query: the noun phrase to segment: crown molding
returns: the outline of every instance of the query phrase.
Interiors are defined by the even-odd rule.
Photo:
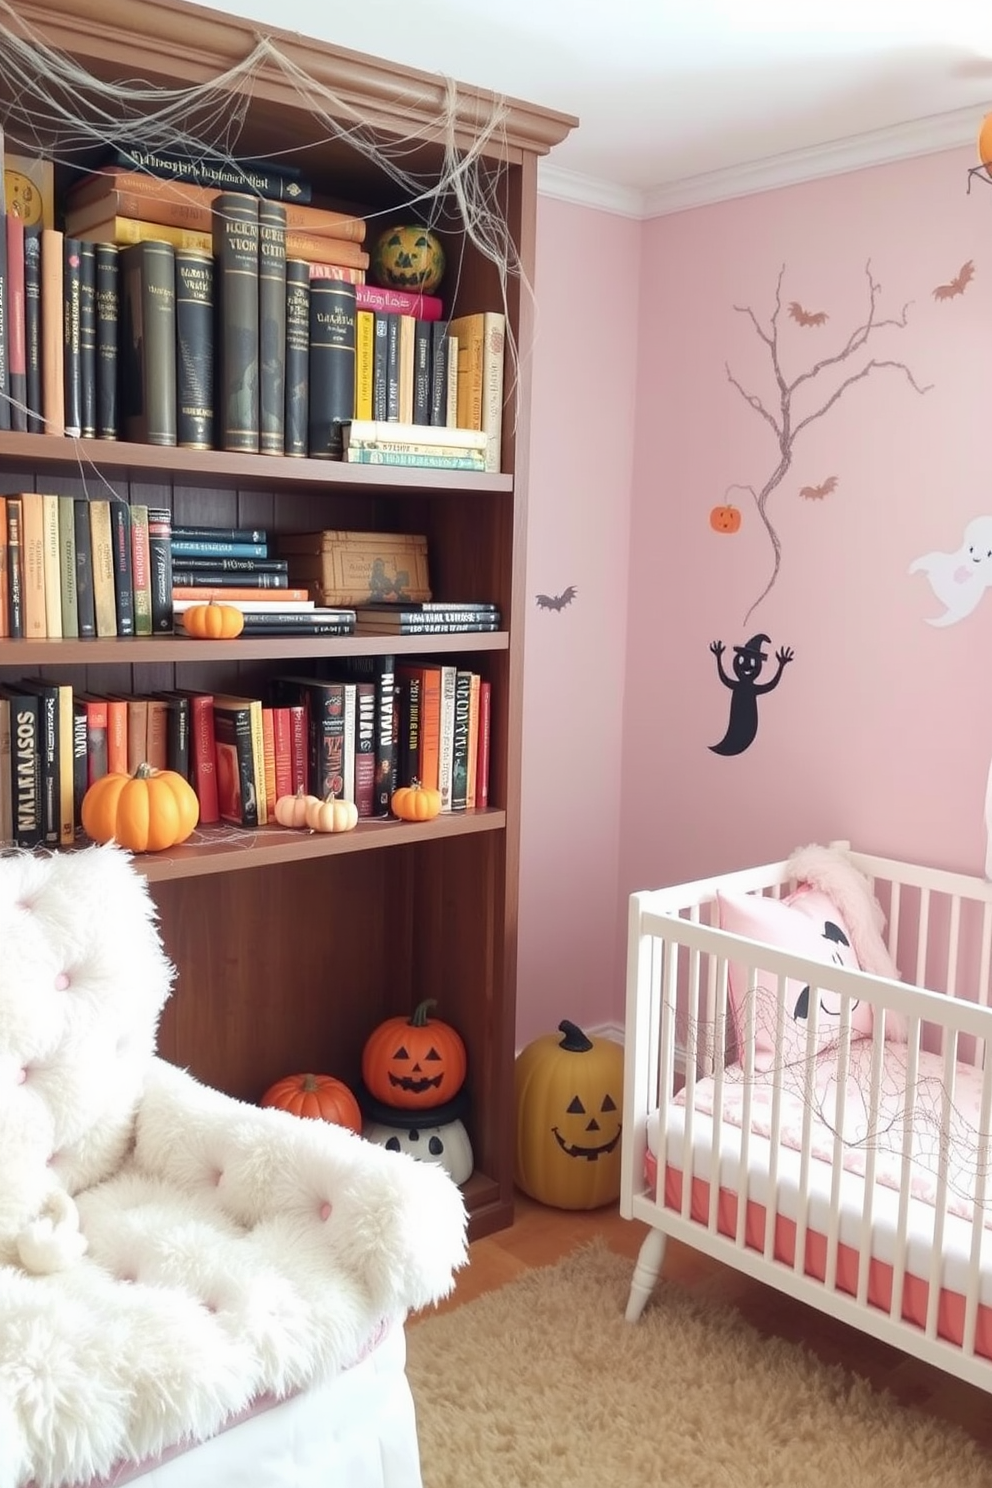
[[[920,119],[690,177],[644,191],[592,179],[540,162],[537,187],[542,194],[620,215],[648,219],[803,182],[975,144],[983,112],[978,105]]]

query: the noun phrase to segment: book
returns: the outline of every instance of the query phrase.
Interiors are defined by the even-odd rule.
[[[109,163],[119,165],[130,171],[140,171],[162,178],[189,182],[196,185],[213,187],[222,191],[253,192],[276,199],[306,203],[310,201],[312,188],[299,172],[290,167],[276,165],[270,161],[259,162],[248,160],[233,161],[227,158],[206,156],[199,151],[191,157],[171,152],[146,150],[137,144],[113,147]]]
[[[108,752],[108,719],[107,700],[88,692],[77,691],[74,695],[74,708],[81,710],[86,720],[87,786],[109,773]]]
[[[71,496],[58,496],[57,501],[57,519],[61,608],[61,635],[66,638],[77,638],[79,634],[79,623],[77,581],[77,561],[75,545],[75,501]]]
[[[22,514],[23,595],[24,637],[29,640],[47,638],[47,612],[45,582],[45,528],[42,496],[38,493],[22,493],[20,497]]]
[[[62,585],[59,519],[59,496],[43,493],[40,498],[42,507],[44,588],[45,593],[46,635],[51,638],[60,638],[64,636],[62,605]]]
[[[172,180],[128,170],[121,166],[110,166],[83,179],[70,188],[66,195],[67,210],[78,227],[116,215],[128,216],[151,222],[207,232],[211,230],[211,206],[219,188],[215,186],[200,186],[184,180]],[[288,226],[319,236],[326,236],[362,243],[367,233],[364,219],[344,212],[274,197],[283,206]]]
[[[109,773],[128,774],[136,765],[129,769],[129,701],[126,696],[110,694],[106,699],[107,719],[107,768]],[[135,714],[134,723],[134,743],[138,743],[139,716]],[[136,763],[142,763],[139,758]]]
[[[388,370],[388,334],[389,322],[387,313],[376,313],[374,317],[372,357],[372,420],[385,423],[388,418],[388,399],[387,392]]]
[[[495,473],[501,471],[501,452],[504,388],[504,361],[506,334],[506,313],[486,311],[484,315],[483,365],[482,380],[482,428],[487,437],[486,456],[486,470]]]
[[[274,730],[274,709],[263,704],[261,712],[261,719],[263,746],[263,773],[266,808],[269,817],[274,815],[276,795],[275,737]]]
[[[316,679],[302,676],[277,676],[273,683],[273,702],[276,707],[302,703],[306,709],[306,731],[308,751],[307,790],[324,800],[330,795],[341,797],[344,789],[345,684],[341,681]]]
[[[186,585],[177,583],[174,572],[172,594],[174,608],[179,605],[201,604],[216,600],[233,605],[268,603],[277,609],[293,606],[313,608],[315,602],[310,597],[307,589],[300,587],[284,587],[274,593],[263,586],[254,584]],[[353,620],[355,612],[349,607],[346,612]]]
[[[366,276],[364,269],[360,269],[334,263],[309,261],[309,278],[311,282],[324,279],[353,284],[357,287],[363,284]]]
[[[358,309],[376,312],[392,312],[409,315],[428,321],[441,320],[443,313],[443,303],[440,297],[365,283],[356,287],[356,305]]]
[[[96,258],[95,244],[81,243],[79,251],[80,266],[79,283],[79,354],[81,405],[81,430],[83,438],[96,438],[98,430],[96,361],[97,357]]]
[[[121,425],[125,440],[163,446],[175,446],[177,439],[176,314],[175,250],[167,243],[145,241],[120,252],[120,401]]]
[[[66,234],[63,239],[63,265],[62,274],[63,296],[63,396],[65,435],[78,438],[82,433],[82,380],[80,327],[81,305],[81,244],[79,240]]]
[[[95,243],[102,242],[124,247],[151,241],[163,243],[175,248],[187,248],[209,252],[211,248],[211,233],[149,222],[126,216],[112,215],[101,221],[82,228],[75,228],[75,240]],[[66,220],[70,224],[73,220],[70,213]]]
[[[45,434],[65,435],[64,366],[63,232],[45,227],[41,233],[40,269],[42,414]]]
[[[190,769],[189,778],[198,798],[200,809],[199,820],[201,825],[212,825],[220,820],[218,798],[213,694],[191,689],[177,689],[179,693],[188,698],[190,721]]]
[[[407,767],[413,767],[411,779],[416,778],[424,787],[439,789],[439,751],[441,668],[436,664],[403,663],[397,665],[397,675],[402,684],[410,684],[416,678],[419,694],[417,749],[415,762],[408,754]]]
[[[310,286],[310,343],[308,448],[310,458],[341,459],[343,452],[342,425],[353,418],[355,394],[355,357],[356,315],[354,286],[334,281],[313,281]]]
[[[375,335],[375,317],[373,311],[356,309],[355,403],[355,418],[371,421],[373,415],[374,357]]]
[[[290,708],[285,706],[272,707],[275,783],[275,792],[276,800],[295,793],[293,768],[292,716]]]
[[[376,793],[376,741],[377,699],[375,682],[370,679],[356,681],[354,785],[354,801],[360,818],[369,818],[376,815],[377,802]]]
[[[276,591],[288,589],[288,580],[286,572],[248,571],[234,572],[219,567],[215,569],[178,568],[173,566],[173,589],[207,588],[218,592],[208,597],[220,598],[226,597],[226,591],[230,588],[248,584],[255,589]],[[182,559],[178,562],[184,565],[192,560]]]
[[[172,541],[210,540],[267,544],[269,535],[267,529],[248,527],[203,526],[176,523],[172,525]]]
[[[331,264],[365,272],[369,265],[369,253],[357,243],[344,239],[313,233],[293,227],[286,227],[285,246],[287,255],[305,260],[312,264]]]
[[[115,552],[110,499],[95,496],[88,503],[90,530],[93,594],[96,624],[96,635],[100,638],[114,637],[117,633],[117,612],[115,590]]]
[[[182,448],[211,449],[214,443],[214,265],[212,254],[201,250],[178,248],[175,252],[176,409],[176,443]]]
[[[6,187],[0,195],[0,429],[11,429],[10,385],[8,352],[9,340],[9,294],[8,255],[6,225]],[[5,179],[5,140],[2,127],[0,127],[0,174]]]
[[[355,445],[346,451],[344,457],[347,463],[368,465],[467,471],[485,474],[486,468],[484,460],[466,451],[446,451],[440,448],[432,450],[382,449],[366,445]]]
[[[157,695],[166,703],[166,768],[175,771],[189,782],[191,775],[191,712],[190,697],[178,691],[167,691]]]
[[[15,685],[21,693],[32,693],[37,699],[37,749],[38,805],[41,843],[52,848],[60,844],[60,771],[59,726],[60,717],[58,687],[39,678],[20,678]]]
[[[74,691],[72,698],[72,811],[74,836],[80,835],[82,802],[90,783],[88,773],[89,759],[88,714],[85,706]]]
[[[380,817],[388,816],[397,751],[393,709],[396,686],[396,662],[392,653],[374,656],[355,655],[335,660],[330,669],[333,675],[361,684],[372,684],[375,697],[375,736],[374,806],[371,814]]]
[[[41,328],[41,230],[30,230],[25,233],[24,243],[26,400],[28,410],[27,431],[34,433],[43,432],[42,401]]]
[[[14,846],[11,752],[10,701],[6,696],[0,695],[0,847]]]
[[[215,260],[216,341],[215,346],[215,436],[219,449],[259,452],[259,298],[258,275],[259,208],[257,198],[224,191],[213,202],[213,227],[212,250]]]
[[[259,825],[259,804],[260,794],[254,752],[252,716],[252,699],[218,694],[213,698],[213,710],[219,819],[241,827],[254,828]]]
[[[421,679],[416,669],[408,669],[405,674],[399,670],[397,674],[397,685],[400,696],[400,724],[397,734],[396,768],[399,784],[410,786],[418,777],[418,761],[420,718],[420,701]]]
[[[305,457],[308,452],[309,405],[309,328],[310,310],[309,265],[303,260],[286,257],[286,312],[284,452],[292,457]]]
[[[450,812],[452,808],[452,791],[456,678],[457,667],[449,663],[440,663],[439,761],[438,766],[438,789],[441,795],[441,812]]]
[[[172,589],[171,515],[167,508],[150,508],[148,514],[149,569],[151,594],[152,634],[171,633],[173,626]]]
[[[414,363],[416,322],[414,318],[401,316],[397,318],[398,336],[398,372],[399,394],[398,415],[399,421],[408,425],[413,423],[414,387],[415,370]]]
[[[9,703],[11,808],[14,844],[23,848],[35,848],[43,843],[41,767],[39,720],[39,699],[34,693],[13,683],[0,686],[0,696],[6,697]]]
[[[7,498],[0,494],[0,638],[7,638],[10,634],[9,562],[8,553]]]
[[[381,319],[385,322],[385,405],[387,422],[401,422],[400,377],[401,373],[400,364],[401,359],[400,346],[400,317],[397,312],[382,313]]]
[[[119,251],[115,245],[99,243],[95,245],[96,369],[96,429],[98,439],[117,439],[119,435],[118,418],[118,350],[120,327]]]
[[[413,364],[413,401],[412,420],[415,425],[431,425],[432,369],[432,323],[417,318],[413,321],[414,331]]]
[[[22,497],[15,495],[6,497],[6,547],[7,561],[8,635],[15,640],[25,637],[23,525],[24,510]]]
[[[470,721],[472,684],[472,672],[467,669],[457,669],[455,679],[452,754],[451,794],[450,810],[461,811],[467,809],[468,793]]]
[[[401,448],[455,450],[485,454],[486,437],[481,429],[434,427],[399,421],[365,420],[352,418],[342,431],[344,448],[364,447],[394,449]]]
[[[449,340],[447,320],[438,320],[431,323],[431,356],[430,423],[432,427],[444,427],[447,422],[447,379],[448,375],[447,362]]]
[[[131,528],[131,509],[127,502],[122,500],[114,500],[109,503],[113,549],[115,610],[116,614],[116,633],[120,636],[131,636],[136,633],[135,624],[133,577],[133,548]]]
[[[166,698],[151,694],[146,700],[147,710],[147,720],[145,762],[151,767],[157,770],[168,769],[169,706]]]
[[[95,597],[89,503],[85,498],[75,498],[73,502],[74,538],[76,561],[76,585],[78,632],[80,638],[93,638],[97,635],[96,626]]]
[[[25,284],[25,228],[23,219],[8,212],[6,217],[7,291],[6,318],[8,343],[7,348],[8,374],[10,401],[10,427],[17,431],[28,431]]]
[[[465,429],[482,430],[484,348],[485,344],[485,318],[483,312],[477,312],[450,319],[449,332],[457,341],[457,427]]]
[[[489,780],[491,741],[491,682],[481,678],[479,692],[477,765],[476,778],[476,805],[478,809],[484,809],[488,806],[489,796]]]
[[[271,616],[254,613],[246,614],[244,626],[241,634],[244,638],[257,637],[286,637],[295,635],[311,637],[349,636],[355,633],[353,623],[336,618],[325,619],[323,612],[317,610],[290,616]]]
[[[416,635],[478,633],[497,633],[500,628],[500,620],[493,618],[475,618],[468,616],[455,616],[444,618],[421,614],[400,614],[394,617],[379,613],[367,616],[357,613],[355,633],[359,635]]]
[[[479,697],[481,678],[479,673],[471,672],[469,694],[469,721],[466,802],[466,809],[475,809],[477,801],[478,729],[479,717]]]
[[[131,507],[131,549],[134,632],[136,636],[150,636],[153,632],[151,588],[151,574],[149,532],[149,514],[147,505],[135,502]]]
[[[281,203],[263,199],[258,206],[259,364],[259,448],[261,453],[279,455],[284,453],[285,419],[285,397],[287,246],[286,211]]]

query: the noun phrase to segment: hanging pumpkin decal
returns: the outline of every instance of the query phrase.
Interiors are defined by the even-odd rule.
[[[81,823],[88,836],[100,844],[113,840],[122,847],[137,853],[162,850],[180,844],[192,834],[199,817],[199,802],[195,792],[181,774],[168,770],[157,770],[143,763],[139,765],[133,776],[116,772],[105,774],[88,787],[81,804]]]
[[[444,1021],[428,1018],[428,1010],[436,1005],[433,998],[420,1003],[410,1018],[398,1017],[387,1019],[374,1030],[366,1042],[362,1057],[362,1077],[368,1092],[378,1100],[395,1107],[429,1109],[449,1101],[462,1088],[467,1072],[467,1057],[464,1043],[456,1030]]]
[[[540,1202],[563,1209],[592,1209],[618,1200],[620,1189],[620,1175],[623,1081],[623,1050],[614,1040],[587,1036],[573,1023],[564,1019],[559,1025],[560,1039],[555,1033],[539,1037],[523,1049],[515,1062],[516,1122],[515,1182],[523,1191]]]
[[[357,1100],[347,1085],[330,1075],[306,1073],[289,1076],[276,1082],[263,1095],[260,1102],[261,1107],[276,1107],[302,1118],[321,1119],[347,1128],[356,1133],[361,1133],[362,1117]]]
[[[715,532],[727,534],[735,534],[740,530],[742,518],[740,510],[731,504],[725,504],[714,507],[711,511],[709,517],[710,526]]]

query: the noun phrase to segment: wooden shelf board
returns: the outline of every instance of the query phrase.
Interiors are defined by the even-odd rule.
[[[429,840],[503,830],[507,819],[502,809],[445,813],[426,823],[405,823],[392,819],[363,820],[354,830],[345,833],[323,834],[272,826],[250,829],[224,825],[199,828],[188,842],[169,851],[135,857],[134,866],[150,883],[273,865],[352,852],[375,850]]]
[[[455,632],[414,636],[362,636],[326,637],[302,636],[241,637],[234,640],[198,641],[185,636],[163,635],[148,638],[126,637],[103,639],[0,640],[0,667],[16,666],[20,667],[109,664],[118,665],[153,663],[180,664],[219,661],[234,662],[257,659],[287,659],[355,655],[402,655],[440,652],[453,653],[506,650],[509,644],[508,632]]]
[[[468,493],[510,492],[513,488],[513,475],[386,466],[351,465],[343,462],[168,447],[5,431],[0,436],[0,455],[6,467],[85,478],[88,472],[99,471],[109,479],[187,485],[217,489],[268,490],[289,486],[317,490],[322,486],[338,491],[401,493],[406,487],[420,495],[458,490]]]

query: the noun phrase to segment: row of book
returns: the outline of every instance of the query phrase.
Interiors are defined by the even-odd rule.
[[[276,799],[300,792],[355,801],[360,819],[388,816],[392,791],[416,780],[440,791],[445,813],[488,806],[492,685],[479,674],[450,664],[400,665],[388,657],[342,657],[333,677],[286,676],[274,678],[264,699],[180,689],[143,696],[96,695],[41,677],[0,685],[0,846],[68,846],[80,836],[81,804],[88,786],[108,772],[133,773],[142,764],[175,770],[191,783],[198,796],[201,826],[222,823],[253,829],[273,823]]]

